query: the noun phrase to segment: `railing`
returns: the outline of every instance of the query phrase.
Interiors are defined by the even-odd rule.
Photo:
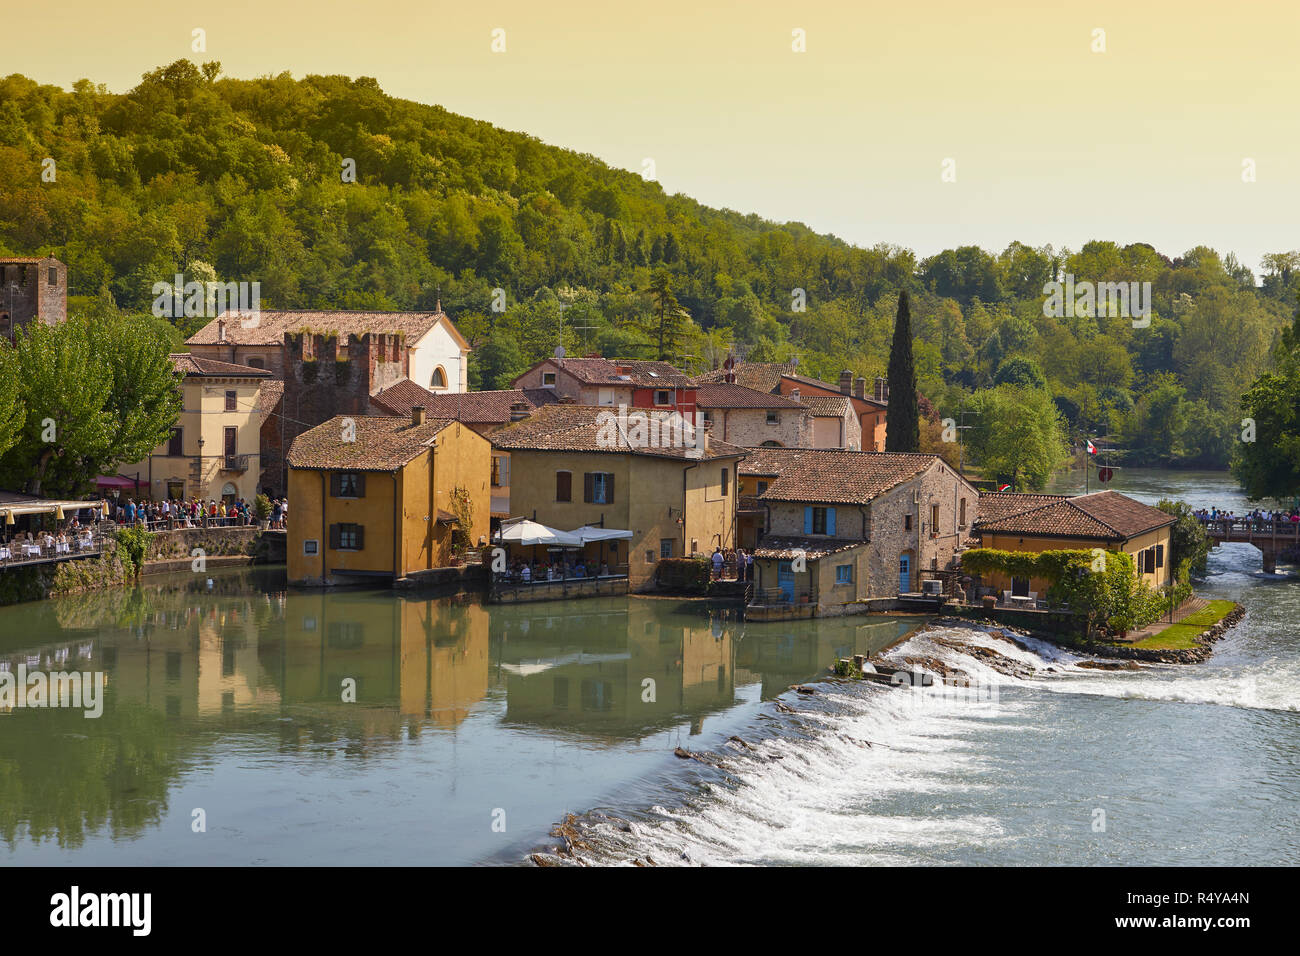
[[[37,541],[0,541],[0,567],[4,568],[41,563],[47,563],[81,557],[86,557],[103,554],[103,533],[93,531],[88,533],[73,536],[62,542],[47,543],[42,535]]]
[[[521,572],[495,572],[492,577],[493,585],[499,587],[524,587],[557,584],[570,584],[594,581],[626,579],[629,573],[628,564],[621,564],[598,569],[592,574],[577,575],[567,570],[553,577],[546,570],[531,573],[526,581]]]
[[[249,454],[241,454],[237,455],[225,455],[222,470],[228,471],[241,472],[248,471]]]
[[[1245,516],[1229,518],[1200,518],[1210,536],[1231,540],[1239,536],[1245,539],[1258,535],[1273,537],[1300,537],[1300,521],[1292,521],[1289,517],[1279,516],[1269,520]]]
[[[760,607],[781,606],[789,606],[809,603],[811,599],[811,586],[797,586],[792,589],[784,589],[779,586],[771,587],[755,588],[750,606]]]

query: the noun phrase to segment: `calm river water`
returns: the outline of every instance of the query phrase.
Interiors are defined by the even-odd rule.
[[[1236,544],[1214,551],[1204,594],[1242,601],[1250,612],[1205,665],[1109,672],[1077,668],[1074,657],[1035,645],[1037,653],[997,647],[1023,664],[1020,677],[1004,676],[942,641],[944,632],[913,636],[889,653],[940,658],[997,687],[996,700],[820,682],[814,695],[795,694],[789,685],[814,681],[835,658],[884,648],[915,625],[916,619],[863,617],[782,625],[737,622],[731,613],[688,602],[631,598],[502,608],[374,591],[286,592],[277,569],[151,578],[143,588],[0,608],[0,667],[107,672],[104,714],[89,720],[79,710],[21,709],[0,717],[0,860],[7,864],[515,864],[561,844],[548,831],[571,813],[578,856],[594,862],[716,863],[1275,864],[1300,862],[1300,583],[1262,576],[1258,551]],[[1121,470],[1112,486],[1151,503],[1163,496],[1239,510],[1246,504],[1225,474]],[[1079,491],[1065,475],[1054,490]],[[677,759],[677,746],[705,757]]]

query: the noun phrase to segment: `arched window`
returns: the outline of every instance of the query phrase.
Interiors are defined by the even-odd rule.
[[[770,440],[762,443],[760,447],[784,447],[779,441]]]
[[[265,359],[259,356],[247,358],[246,363],[248,367],[259,369],[265,369]]]
[[[447,379],[445,371],[441,366],[434,368],[431,381],[431,388],[447,388]]]

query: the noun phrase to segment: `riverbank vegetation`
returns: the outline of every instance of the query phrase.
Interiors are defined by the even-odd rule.
[[[1153,635],[1131,644],[1134,648],[1154,650],[1188,650],[1198,647],[1197,638],[1204,632],[1218,623],[1237,607],[1235,602],[1227,600],[1212,600],[1203,608],[1183,618],[1180,622],[1172,624]]]
[[[561,343],[573,354],[666,358],[691,368],[714,367],[733,349],[752,360],[799,360],[801,372],[835,381],[843,367],[869,378],[886,373],[899,295],[908,292],[916,379],[939,421],[978,408],[967,458],[1020,487],[1039,487],[1067,444],[1107,435],[1132,464],[1225,467],[1239,430],[1238,396],[1270,366],[1270,351],[1300,285],[1300,252],[1266,255],[1258,287],[1250,265],[1203,245],[1169,256],[1147,244],[1092,241],[1075,250],[1014,242],[999,251],[964,245],[923,258],[894,244],[862,249],[806,227],[708,207],[632,172],[431,106],[388,97],[371,77],[274,75],[248,80],[221,78],[221,64],[180,61],[150,72],[125,95],[80,79],[68,91],[14,74],[0,81],[0,254],[55,254],[68,264],[74,312],[96,302],[149,322],[154,282],[185,278],[259,282],[265,308],[430,309],[440,300],[472,344],[470,379],[475,388],[498,388]],[[1083,305],[1051,318],[1044,285],[1069,274],[1077,282],[1150,283],[1150,315],[1140,320]],[[1003,434],[1025,431],[1036,440],[1030,462],[1005,461]],[[1004,423],[1014,398],[1031,397],[1032,419]],[[167,321],[173,347],[205,318]],[[55,181],[41,179],[46,157],[58,164]]]

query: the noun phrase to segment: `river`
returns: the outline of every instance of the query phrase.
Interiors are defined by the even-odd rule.
[[[889,646],[918,622],[897,617],[754,624],[696,602],[629,598],[503,607],[374,591],[286,592],[280,568],[149,578],[141,588],[0,608],[0,666],[106,672],[108,681],[101,718],[70,709],[19,709],[0,717],[0,859],[9,864],[515,864],[537,852],[562,862],[691,864],[1292,864],[1300,862],[1300,581],[1261,575],[1259,553],[1244,544],[1214,550],[1202,594],[1241,601],[1250,611],[1204,665],[1095,672],[1047,645],[997,649],[1018,661],[1018,677],[995,672],[936,630],[912,636],[888,653],[946,660],[997,690],[994,700],[817,680],[833,659]],[[1246,503],[1225,474],[1125,469],[1110,486],[1152,503],[1162,496],[1241,510]],[[551,828],[568,817],[573,856],[555,857]],[[1052,490],[1077,491],[1069,474]],[[812,695],[789,689],[811,681]]]

